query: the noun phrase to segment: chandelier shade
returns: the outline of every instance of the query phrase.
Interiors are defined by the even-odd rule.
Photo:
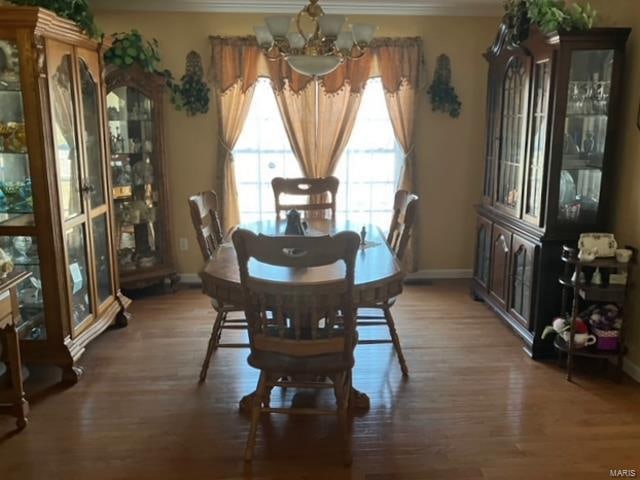
[[[309,4],[300,11],[295,17],[290,15],[275,15],[264,18],[266,25],[254,26],[257,42],[269,60],[275,61],[283,57],[295,71],[308,76],[319,77],[329,74],[347,59],[357,59],[363,56],[374,38],[377,27],[369,24],[353,24],[350,29],[344,29],[348,19],[343,15],[325,14],[318,0],[309,0]],[[312,24],[311,31],[305,31],[302,27],[303,17],[308,17]]]

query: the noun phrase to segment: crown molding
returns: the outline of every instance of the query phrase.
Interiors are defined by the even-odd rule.
[[[448,16],[501,16],[503,12],[500,1],[492,0],[441,0],[421,1],[417,0],[403,1],[362,1],[322,0],[322,6],[329,12],[339,14]],[[276,0],[272,1],[246,0],[90,0],[91,6],[97,10],[155,11],[170,12],[252,13],[294,13],[300,10],[305,4],[305,0]]]

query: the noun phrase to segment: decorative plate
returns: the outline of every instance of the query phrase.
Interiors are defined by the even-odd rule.
[[[578,246],[580,250],[596,251],[596,257],[598,258],[615,257],[616,251],[618,245],[613,234],[607,233],[584,233],[580,235]]]

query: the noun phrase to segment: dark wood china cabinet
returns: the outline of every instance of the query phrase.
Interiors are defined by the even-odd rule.
[[[507,27],[502,25],[496,40],[485,55],[489,63],[487,103],[487,134],[483,199],[477,207],[476,252],[472,291],[475,297],[486,301],[524,340],[526,351],[535,358],[552,352],[550,343],[540,340],[541,331],[560,311],[561,288],[557,281],[562,268],[561,251],[563,244],[575,242],[581,232],[608,230],[611,213],[612,175],[615,168],[615,141],[620,100],[623,55],[630,28],[595,28],[588,31],[544,34],[532,26],[528,36],[518,43],[514,42]]]

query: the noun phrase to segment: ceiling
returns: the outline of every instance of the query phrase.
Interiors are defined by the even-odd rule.
[[[498,16],[502,14],[502,0],[346,0],[321,0],[321,4],[328,13],[355,14],[400,15],[461,15]],[[300,10],[307,2],[306,0],[88,0],[94,9],[117,10],[166,11],[199,12],[243,12],[266,13],[294,13]]]

